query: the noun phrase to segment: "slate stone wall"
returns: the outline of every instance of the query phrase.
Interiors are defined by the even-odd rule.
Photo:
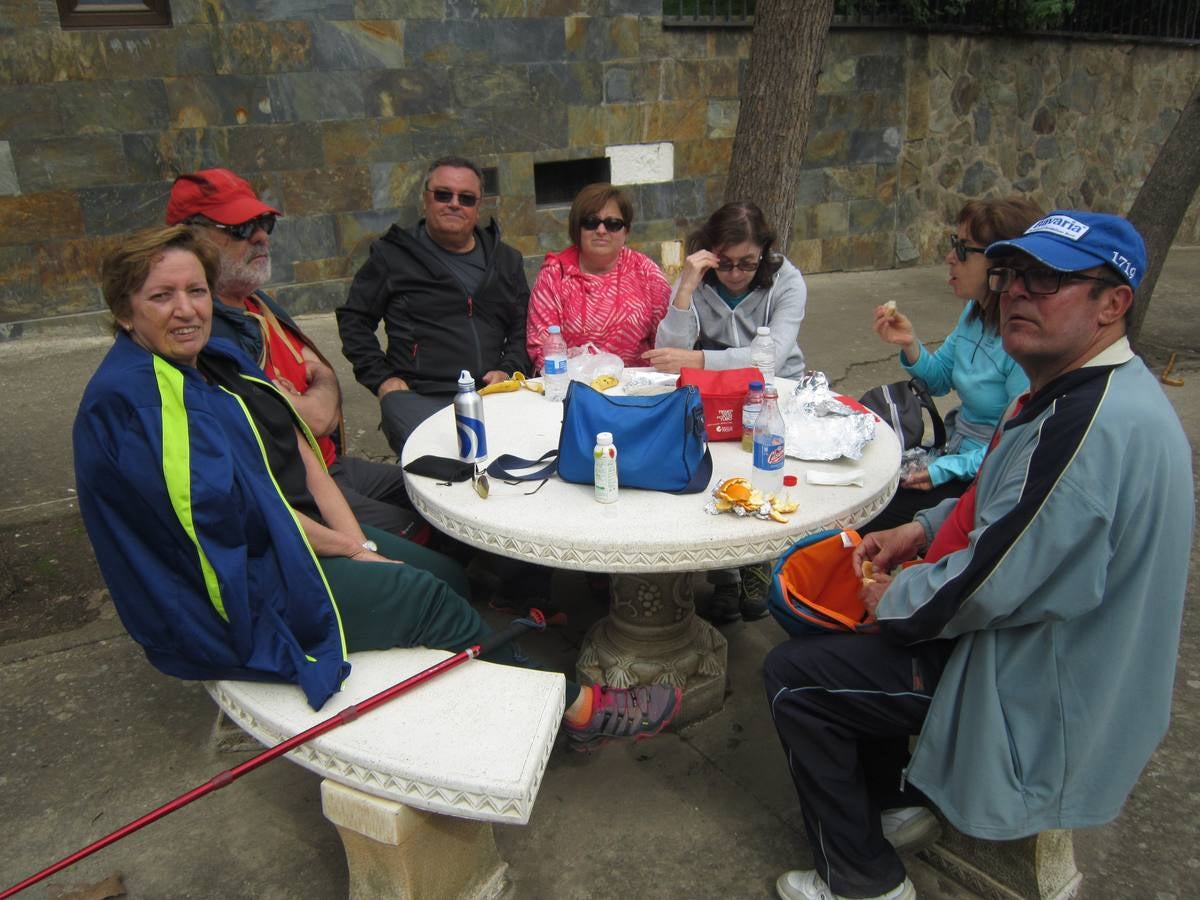
[[[338,305],[372,238],[394,221],[414,222],[424,166],[437,155],[461,152],[497,169],[500,195],[484,203],[535,274],[542,253],[566,244],[566,207],[537,207],[533,186],[534,163],[604,155],[608,145],[671,141],[675,151],[674,181],[630,187],[637,216],[631,243],[657,257],[658,241],[681,237],[721,201],[750,37],[748,30],[662,29],[657,0],[172,0],[172,29],[62,32],[52,0],[10,0],[0,7],[0,339],[26,333],[40,320],[73,321],[103,308],[96,281],[100,258],[130,230],[159,222],[174,174],[219,164],[233,168],[287,214],[273,236],[277,295],[297,313]],[[938,260],[947,222],[967,195],[1025,189],[1044,202],[1125,211],[1200,70],[1194,49],[1034,40],[1020,46],[997,40],[881,31],[835,31],[830,38],[796,215],[790,256],[806,271],[879,268]],[[1195,205],[1179,241],[1200,243]]]

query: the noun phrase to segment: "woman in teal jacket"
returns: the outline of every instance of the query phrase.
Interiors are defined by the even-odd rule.
[[[998,421],[1009,404],[1028,389],[1028,380],[1021,368],[1005,353],[998,330],[998,307],[987,290],[987,262],[983,250],[992,242],[1018,236],[1043,214],[1036,206],[1020,198],[969,201],[959,213],[956,232],[950,236],[951,249],[946,254],[951,291],[966,304],[955,328],[936,351],[930,353],[916,336],[911,320],[891,305],[877,306],[872,327],[885,343],[901,346],[900,363],[909,375],[922,378],[936,397],[956,392],[962,404],[946,416],[947,440],[945,452],[927,466],[903,475],[896,496],[878,516],[858,530],[864,534],[909,523],[917,512],[962,494],[976,474]]]

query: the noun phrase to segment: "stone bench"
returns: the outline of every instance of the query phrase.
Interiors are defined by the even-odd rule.
[[[942,833],[933,845],[918,852],[917,858],[941,876],[946,877],[976,896],[990,900],[1068,900],[1078,895],[1082,878],[1075,864],[1071,831],[1054,830],[1011,841],[992,841],[973,838],[958,832],[938,813]],[[946,892],[945,896],[961,896],[961,892]],[[944,894],[926,891],[921,895],[934,894],[939,897]]]
[[[339,829],[349,866],[349,898],[492,898],[505,890],[507,865],[497,853],[492,823],[527,824],[564,710],[565,682],[561,675],[471,660],[439,675],[346,724],[322,734],[287,755],[294,762],[320,775],[323,813]],[[297,686],[239,681],[207,682],[205,687],[219,706],[217,742],[228,744],[226,718],[269,747],[451,655],[445,651],[416,648],[351,654],[352,675],[318,713],[311,710]]]

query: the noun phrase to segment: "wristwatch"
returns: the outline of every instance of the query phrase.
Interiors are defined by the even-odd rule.
[[[369,540],[364,540],[361,544],[362,549],[366,550],[370,552],[378,552],[378,548],[377,544],[373,541],[368,539]]]

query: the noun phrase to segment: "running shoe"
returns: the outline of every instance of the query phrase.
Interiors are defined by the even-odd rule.
[[[632,738],[637,743],[659,733],[674,718],[681,705],[681,689],[667,685],[653,684],[623,689],[595,685],[591,686],[593,708],[591,718],[585,725],[576,726],[564,721],[564,727],[572,749],[583,751],[595,749],[615,738]]]

